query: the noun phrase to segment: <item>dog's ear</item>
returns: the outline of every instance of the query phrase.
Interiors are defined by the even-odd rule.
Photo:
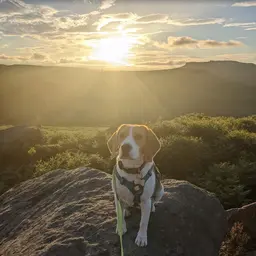
[[[112,157],[115,157],[118,153],[118,130],[114,132],[107,142],[107,145]]]
[[[146,143],[144,151],[144,157],[146,162],[150,162],[153,161],[154,156],[157,154],[161,147],[160,141],[159,140],[156,135],[150,128],[146,127],[146,133],[147,131],[146,138]]]

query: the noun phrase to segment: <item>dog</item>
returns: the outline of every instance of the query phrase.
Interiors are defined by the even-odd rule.
[[[160,181],[160,174],[154,163],[153,158],[159,151],[161,147],[159,140],[153,131],[145,125],[141,125],[123,124],[114,132],[107,142],[107,145],[112,156],[114,159],[116,156],[116,164],[113,171],[112,186],[114,194],[116,209],[117,212],[117,204],[119,200],[121,206],[123,219],[122,220],[122,234],[127,232],[125,217],[130,215],[129,207],[139,206],[141,210],[141,216],[140,225],[135,242],[138,246],[142,247],[147,246],[147,234],[148,224],[151,212],[155,212],[155,203],[161,200],[164,193],[164,188]]]

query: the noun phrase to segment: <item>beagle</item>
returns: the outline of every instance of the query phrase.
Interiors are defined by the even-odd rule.
[[[151,212],[155,212],[155,202],[158,202],[162,197],[164,193],[164,188],[160,181],[160,174],[154,163],[153,159],[160,149],[160,143],[157,137],[151,129],[144,125],[140,125],[122,124],[111,136],[107,143],[109,149],[113,157],[116,157],[116,164],[113,171],[112,187],[114,192],[115,198],[116,212],[117,210],[117,200],[119,200],[121,205],[123,218],[122,223],[122,228],[123,234],[127,232],[125,218],[130,215],[128,207],[140,206],[141,214],[140,227],[135,242],[139,246],[147,246],[147,234],[148,224]]]

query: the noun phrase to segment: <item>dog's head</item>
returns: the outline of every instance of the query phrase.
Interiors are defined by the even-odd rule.
[[[154,157],[160,149],[160,143],[156,135],[151,129],[144,125],[139,125],[123,124],[114,132],[110,138],[107,143],[109,149],[113,157],[117,156],[119,160],[121,160],[126,167],[128,167],[140,165],[144,162],[152,162]]]

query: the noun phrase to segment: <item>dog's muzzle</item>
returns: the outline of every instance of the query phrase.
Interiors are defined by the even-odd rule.
[[[121,147],[121,149],[122,157],[126,158],[130,157],[130,152],[132,148],[131,145],[126,143],[127,144],[123,144]]]

